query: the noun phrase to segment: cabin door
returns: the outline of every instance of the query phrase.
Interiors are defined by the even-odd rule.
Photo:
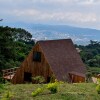
[[[51,77],[47,77],[47,82],[48,84],[51,80]]]
[[[24,72],[24,82],[32,82],[32,73],[26,72]]]

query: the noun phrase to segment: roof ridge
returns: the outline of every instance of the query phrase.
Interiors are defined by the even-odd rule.
[[[36,42],[46,42],[57,41],[61,41],[68,40],[66,41],[71,40],[72,42],[71,38],[67,38],[69,39],[60,39],[48,40],[40,40]]]

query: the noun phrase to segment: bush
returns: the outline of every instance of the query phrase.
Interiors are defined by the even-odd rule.
[[[47,84],[47,89],[51,91],[52,94],[53,92],[53,94],[58,92],[58,82],[54,82],[56,83],[51,83]]]
[[[100,86],[100,79],[97,79],[97,84],[99,84]]]
[[[13,99],[13,95],[12,92],[8,91],[2,96],[4,97],[0,100],[12,100]]]
[[[50,93],[54,93],[53,94],[58,92],[58,86],[59,84],[63,84],[63,82],[59,82],[56,80],[55,79],[55,83],[50,83],[44,86],[41,87],[43,88],[36,88],[38,89],[30,94],[34,97],[41,93],[46,89],[50,90],[52,92]]]
[[[5,78],[4,80],[1,76],[0,79],[0,84],[6,83],[5,82]]]
[[[4,84],[0,84],[0,95],[5,89],[5,85]]]
[[[33,92],[32,93],[33,98],[34,97],[43,92],[43,88],[37,88],[37,90]]]
[[[98,93],[99,95],[100,93],[100,84],[96,86],[96,90]]]
[[[0,84],[0,90],[4,89],[4,85],[2,84]]]
[[[36,81],[36,82],[40,84],[44,82],[45,82],[45,80],[43,76],[35,76],[37,77],[32,77],[32,79]]]

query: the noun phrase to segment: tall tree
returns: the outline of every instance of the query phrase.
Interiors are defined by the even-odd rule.
[[[23,61],[25,57],[28,53],[34,44],[34,41],[32,39],[32,35],[27,31],[23,29],[19,28],[2,27],[0,27],[0,28],[0,65],[1,69],[13,67],[18,67],[20,63],[21,62]]]

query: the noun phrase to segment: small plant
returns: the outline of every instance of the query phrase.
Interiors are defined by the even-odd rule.
[[[32,77],[32,79],[36,81],[36,82],[40,84],[44,82],[45,82],[45,80],[43,76],[35,76],[37,77]]]
[[[7,91],[3,96],[1,100],[12,100],[13,96],[13,94],[9,91]]]
[[[51,83],[47,84],[47,89],[51,91],[51,93],[54,93],[52,94],[57,93],[58,89],[58,82],[54,82],[56,83]]]
[[[97,79],[97,84],[100,84],[100,79]]]
[[[55,75],[53,74],[50,79],[50,83],[55,82]]]
[[[43,92],[44,89],[42,88],[37,88],[37,90],[33,92],[32,93],[33,98],[34,97]]]
[[[63,76],[63,81],[66,82],[67,82],[67,76],[65,76],[67,75]]]
[[[97,91],[99,95],[100,93],[100,85],[99,83],[96,87],[96,91]]]
[[[50,93],[54,93],[53,94],[58,92],[58,86],[59,84],[63,84],[63,82],[57,82],[59,81],[55,79],[55,83],[50,83],[44,86],[42,84],[42,88],[36,88],[38,89],[30,94],[34,97],[41,93],[46,89],[50,90],[52,92]]]
[[[4,89],[4,85],[2,84],[0,84],[0,90],[3,89]]]
[[[87,72],[89,73],[86,73],[86,82],[91,82],[91,78],[92,76],[91,72]]]
[[[4,92],[5,87],[4,84],[0,84],[0,92],[1,94],[3,90]]]

